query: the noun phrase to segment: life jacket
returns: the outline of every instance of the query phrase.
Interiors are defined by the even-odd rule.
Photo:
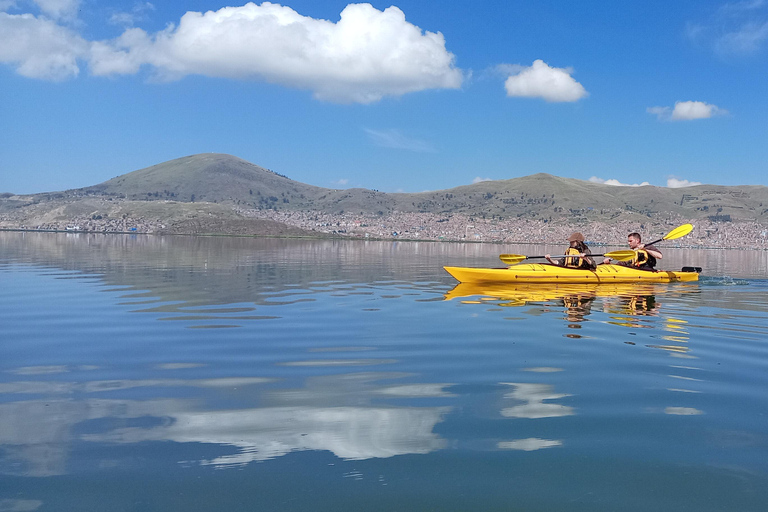
[[[635,249],[635,257],[631,261],[632,266],[640,268],[641,267],[647,267],[654,268],[657,262],[655,257],[650,254],[644,249]]]
[[[570,256],[565,258],[563,266],[569,268],[581,268],[584,262],[584,258]],[[576,255],[581,254],[579,250],[572,247],[566,248],[565,255],[567,256],[572,255]]]

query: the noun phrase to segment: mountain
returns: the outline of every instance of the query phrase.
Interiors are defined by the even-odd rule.
[[[231,155],[207,153],[184,157],[128,173],[91,187],[19,197],[8,194],[0,195],[0,227],[53,225],[69,219],[76,224],[84,220],[110,217],[112,229],[119,218],[149,219],[154,225],[171,223],[177,227],[176,232],[198,224],[203,216],[211,232],[234,232],[226,226],[240,225],[237,232],[250,233],[255,212],[299,211],[312,215],[349,215],[432,214],[434,223],[456,214],[485,219],[519,219],[579,225],[589,222],[638,222],[645,218],[661,221],[680,219],[716,222],[756,222],[768,226],[768,187],[703,185],[674,189],[653,186],[633,187],[614,186],[555,176],[543,173],[505,180],[490,181],[443,190],[418,193],[385,193],[364,189],[330,189],[304,184]],[[269,233],[280,232],[272,226]]]
[[[623,219],[629,216],[677,215],[692,219],[751,220],[768,223],[768,186],[740,186],[736,187],[705,185],[675,189],[651,186],[635,187],[620,187],[555,176],[541,173],[518,178],[485,182],[438,191],[418,193],[385,193],[364,189],[329,189],[301,183],[231,155],[207,153],[180,158],[122,175],[98,185],[67,192],[71,194],[104,195],[134,200],[170,200],[182,202],[202,202],[225,203],[256,209],[314,211],[333,214],[343,213],[380,214],[403,212],[446,214],[461,213],[466,215],[505,218],[523,217],[544,219],[579,218]]]
[[[320,195],[324,189],[294,181],[278,174],[231,155],[208,153],[184,157],[159,164],[122,175],[97,185],[79,190],[88,195],[111,195],[132,200],[171,200],[183,202],[258,202],[259,197],[279,196],[283,198],[295,199]]]

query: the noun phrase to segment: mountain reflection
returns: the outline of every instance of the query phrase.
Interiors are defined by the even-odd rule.
[[[5,263],[20,263],[98,275],[108,288],[125,292],[124,298],[137,305],[147,305],[147,311],[219,316],[223,311],[208,310],[203,306],[238,305],[240,314],[250,312],[248,304],[280,304],[284,292],[288,292],[287,302],[310,300],[317,291],[345,292],[347,283],[376,283],[396,281],[435,283],[436,277],[448,283],[452,279],[442,271],[442,265],[454,262],[491,261],[499,255],[496,248],[479,244],[448,244],[436,242],[386,242],[351,240],[306,240],[227,237],[202,237],[0,232],[0,251]]]
[[[21,395],[45,395],[47,399],[26,400],[0,404],[0,472],[14,475],[45,476],[66,474],[69,453],[82,443],[131,444],[154,441],[180,443],[189,453],[188,459],[204,465],[229,466],[271,459],[294,451],[309,450],[330,451],[340,458],[354,460],[390,457],[409,453],[424,454],[443,448],[447,442],[432,431],[451,408],[446,406],[391,406],[380,402],[390,399],[450,398],[446,384],[380,384],[405,376],[397,373],[364,373],[309,378],[305,389],[264,389],[274,380],[261,378],[236,378],[189,380],[176,379],[75,382],[22,381],[0,384],[0,392],[6,400]],[[117,399],[109,396],[117,392],[142,387],[155,391],[159,388],[196,388],[202,390],[196,398]],[[222,447],[223,455],[210,459],[195,457],[196,443],[213,444]],[[222,394],[234,405],[224,411],[206,406],[221,401]],[[98,396],[78,399],[82,394]]]

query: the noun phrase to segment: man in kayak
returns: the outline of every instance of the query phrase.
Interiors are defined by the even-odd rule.
[[[579,232],[574,232],[567,239],[570,245],[564,253],[567,257],[563,258],[558,258],[558,261],[553,261],[550,254],[546,254],[545,257],[551,264],[570,268],[592,270],[596,270],[596,264],[590,256],[591,251],[585,243],[585,237]]]
[[[645,245],[641,243],[641,235],[636,232],[628,234],[628,242],[629,248],[635,251],[636,255],[634,258],[628,261],[619,261],[615,264],[636,268],[642,270],[653,270],[656,264],[658,259],[662,259],[662,254],[654,245]],[[611,258],[605,258],[603,264],[611,264]]]

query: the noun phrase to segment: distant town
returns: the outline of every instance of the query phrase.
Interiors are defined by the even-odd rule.
[[[459,214],[407,213],[396,213],[385,215],[334,214],[300,211],[280,211],[235,208],[239,217],[255,221],[270,221],[302,230],[308,236],[349,238],[356,239],[415,240],[488,243],[542,243],[561,244],[572,231],[581,231],[589,243],[600,245],[624,245],[628,232],[639,231],[646,240],[660,238],[675,227],[690,220],[673,217],[662,219],[643,218],[641,222],[592,222],[588,224],[578,224],[530,219],[486,219]],[[0,215],[0,229],[102,233],[187,234],[223,234],[220,229],[208,232],[204,219],[196,220],[198,227],[190,231],[174,229],[165,220],[136,217],[124,217],[81,216],[30,226],[20,223],[10,215]],[[768,249],[768,228],[756,222],[716,222],[700,219],[694,222],[694,231],[683,239],[668,242],[667,246],[751,249]],[[255,232],[254,235],[281,236],[273,232]]]

